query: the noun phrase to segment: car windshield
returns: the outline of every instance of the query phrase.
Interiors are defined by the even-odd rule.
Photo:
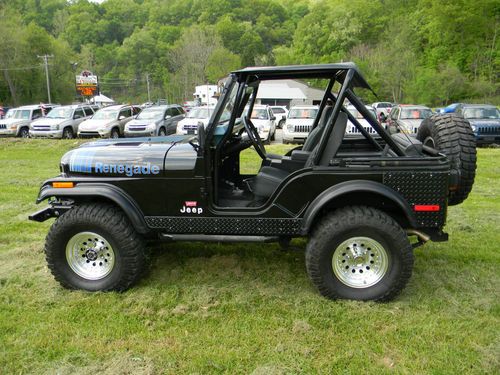
[[[159,109],[155,108],[157,109],[146,109],[141,112],[137,117],[137,119],[146,120],[156,119],[160,119],[163,117],[164,111],[163,109]]]
[[[254,119],[262,119],[264,120],[269,118],[268,115],[267,110],[264,108],[254,108],[252,112],[251,118]]]
[[[281,114],[286,112],[285,111],[283,108],[277,107],[272,107],[272,109],[273,113],[277,114]]]
[[[431,116],[433,112],[429,109],[409,108],[403,108],[401,112],[400,120],[401,119],[424,119]]]
[[[101,110],[97,112],[96,112],[92,119],[103,120],[110,120],[117,119],[119,111],[117,110]]]
[[[189,118],[206,119],[210,117],[213,111],[213,109],[205,108],[193,108],[188,114],[186,117]]]
[[[19,119],[30,119],[30,110],[17,110],[13,109],[15,110],[9,110],[6,115],[6,118]]]
[[[71,118],[73,110],[74,109],[70,108],[58,107],[60,108],[55,108],[50,111],[47,115],[48,118]]]
[[[463,114],[464,118],[471,119],[496,119],[500,118],[500,111],[496,108],[486,107],[482,107],[484,108],[478,107],[480,108],[467,108],[463,110]]]
[[[289,113],[289,118],[293,119],[297,118],[298,119],[313,119],[317,116],[318,109],[314,108],[292,108]]]

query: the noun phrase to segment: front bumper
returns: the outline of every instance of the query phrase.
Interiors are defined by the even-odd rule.
[[[78,131],[78,137],[85,138],[109,138],[111,133],[111,130],[105,129],[107,130],[93,130],[89,131],[85,130]]]
[[[289,142],[304,143],[307,137],[308,137],[308,133],[287,133],[283,132],[283,141]]]
[[[0,129],[0,136],[10,136],[15,137],[17,134],[17,127],[16,129],[2,128],[4,129]]]
[[[62,138],[63,131],[61,130],[31,130],[29,131],[30,137],[34,137],[53,138]]]
[[[149,130],[145,129],[147,130],[135,131],[125,130],[125,137],[142,137],[155,136],[156,134],[156,130]]]
[[[489,135],[483,134],[475,134],[476,142],[476,144],[481,145],[492,144],[496,143],[500,144],[500,134],[493,134]]]

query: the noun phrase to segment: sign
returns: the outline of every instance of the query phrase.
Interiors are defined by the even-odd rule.
[[[81,71],[80,75],[76,75],[76,90],[78,95],[90,97],[90,96],[94,96],[98,94],[98,77],[89,71]]]

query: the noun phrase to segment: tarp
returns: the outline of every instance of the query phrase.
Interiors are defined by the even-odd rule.
[[[100,94],[93,97],[92,101],[96,103],[114,103],[114,100],[102,94]]]

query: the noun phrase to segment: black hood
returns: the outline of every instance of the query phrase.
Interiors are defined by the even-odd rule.
[[[138,138],[111,140],[101,140],[84,144],[77,148],[66,153],[61,160],[62,170],[68,175],[141,177],[160,177],[164,175],[165,170],[180,170],[193,169],[197,156],[196,150],[189,142],[194,136],[176,136]]]

